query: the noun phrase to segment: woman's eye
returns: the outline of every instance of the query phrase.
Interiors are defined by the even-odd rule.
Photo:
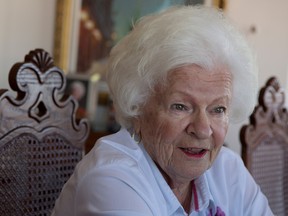
[[[182,104],[173,104],[172,107],[173,110],[182,111],[183,111],[187,110],[186,106]]]
[[[215,113],[225,113],[226,109],[226,107],[224,107],[220,106],[222,107],[217,107],[214,109]]]

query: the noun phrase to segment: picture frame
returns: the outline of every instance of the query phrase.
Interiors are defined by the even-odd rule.
[[[110,17],[109,14],[111,15],[111,23],[100,23],[99,29],[93,29],[93,35],[99,35],[99,31],[94,31],[100,29],[101,36],[105,38],[104,43],[97,44],[97,48],[92,46],[84,47],[81,53],[81,49],[88,40],[92,45],[96,42],[90,38],[89,39],[81,40],[81,31],[83,34],[83,20],[87,16],[83,16],[83,6],[85,2],[95,3],[97,0],[92,1],[78,0],[56,0],[54,44],[54,51],[53,55],[55,64],[59,67],[66,73],[87,73],[90,71],[85,67],[90,64],[90,58],[95,58],[95,55],[100,55],[95,60],[101,60],[106,53],[109,53],[109,49],[123,37],[131,27],[132,20],[136,20],[147,13],[163,9],[165,7],[175,4],[192,4],[199,3],[209,5],[220,5],[221,2],[227,2],[224,0],[204,0],[200,1],[190,0],[179,0],[171,1],[167,0],[161,1],[155,1],[155,7],[151,5],[154,1],[141,0],[137,1],[131,0],[127,1],[130,8],[127,12],[127,6],[123,5],[122,0],[114,1],[110,1],[112,5],[111,11],[104,13],[105,10],[97,11],[98,16],[106,17]],[[92,23],[89,21],[95,21],[88,16],[88,18],[86,25],[91,27]],[[98,50],[101,54],[90,53],[90,49],[94,50]],[[139,7],[145,6],[142,12]],[[86,66],[79,67],[80,63]],[[92,4],[87,8],[93,8]],[[114,27],[109,26],[113,22]],[[109,5],[108,0],[104,3]],[[109,34],[111,38],[106,38]],[[104,28],[105,32],[101,32]],[[84,63],[88,60],[88,64]],[[99,4],[104,2],[99,1]],[[103,48],[104,44],[106,48]]]
[[[81,6],[82,0],[56,0],[55,19],[54,35],[53,56],[55,65],[56,65],[63,70],[65,74],[70,73],[75,73],[76,69],[77,55],[78,49],[79,27],[79,19],[81,11]]]
[[[97,107],[98,99],[98,89],[99,77],[96,75],[77,74],[75,73],[68,73],[66,76],[66,83],[65,94],[70,95],[72,95],[78,102],[78,108],[76,113],[76,117],[82,118],[84,117],[88,119],[89,121],[93,121],[95,117]]]
[[[224,11],[226,10],[228,1],[226,0],[204,0],[204,5],[208,6],[212,6],[220,9]]]

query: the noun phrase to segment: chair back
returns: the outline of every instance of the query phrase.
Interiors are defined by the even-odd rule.
[[[58,67],[54,66],[53,60],[48,53],[41,49],[37,49],[30,52],[25,58],[24,62],[15,64],[10,71],[9,76],[9,83],[12,90],[0,89],[0,215],[6,216],[43,215],[49,215],[54,206],[54,203],[60,192],[64,184],[69,178],[78,162],[83,156],[84,144],[88,136],[89,126],[87,119],[75,120],[75,114],[78,106],[77,101],[70,96],[64,95],[66,80],[64,74]]]
[[[242,146],[242,157],[247,168],[260,186],[262,191],[267,197],[271,208],[274,214],[278,216],[288,216],[288,115],[285,106],[285,95],[284,91],[280,86],[277,78],[271,77],[260,91],[258,100],[259,104],[255,108],[254,112],[251,114],[249,123],[241,128],[240,134],[240,138]]]

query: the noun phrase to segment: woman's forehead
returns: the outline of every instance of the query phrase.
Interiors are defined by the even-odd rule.
[[[226,82],[232,85],[232,75],[229,70],[225,67],[224,66],[220,67],[216,67],[211,69],[207,69],[193,64],[194,65],[189,65],[180,67],[173,70],[168,73],[168,84],[174,83],[173,82],[178,79],[183,80],[188,79],[194,81],[198,81],[217,82]]]

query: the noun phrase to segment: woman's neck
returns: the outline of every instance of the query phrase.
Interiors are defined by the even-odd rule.
[[[186,212],[186,213],[190,213],[191,205],[192,194],[192,190],[191,183],[187,184],[189,185],[179,185],[176,187],[170,186],[173,192],[182,206]]]
[[[193,180],[191,181],[176,181],[165,173],[161,168],[161,167],[157,165],[159,169],[167,183],[170,187],[174,194],[177,198],[180,203],[186,212],[189,213],[191,208],[192,190],[192,184]]]

